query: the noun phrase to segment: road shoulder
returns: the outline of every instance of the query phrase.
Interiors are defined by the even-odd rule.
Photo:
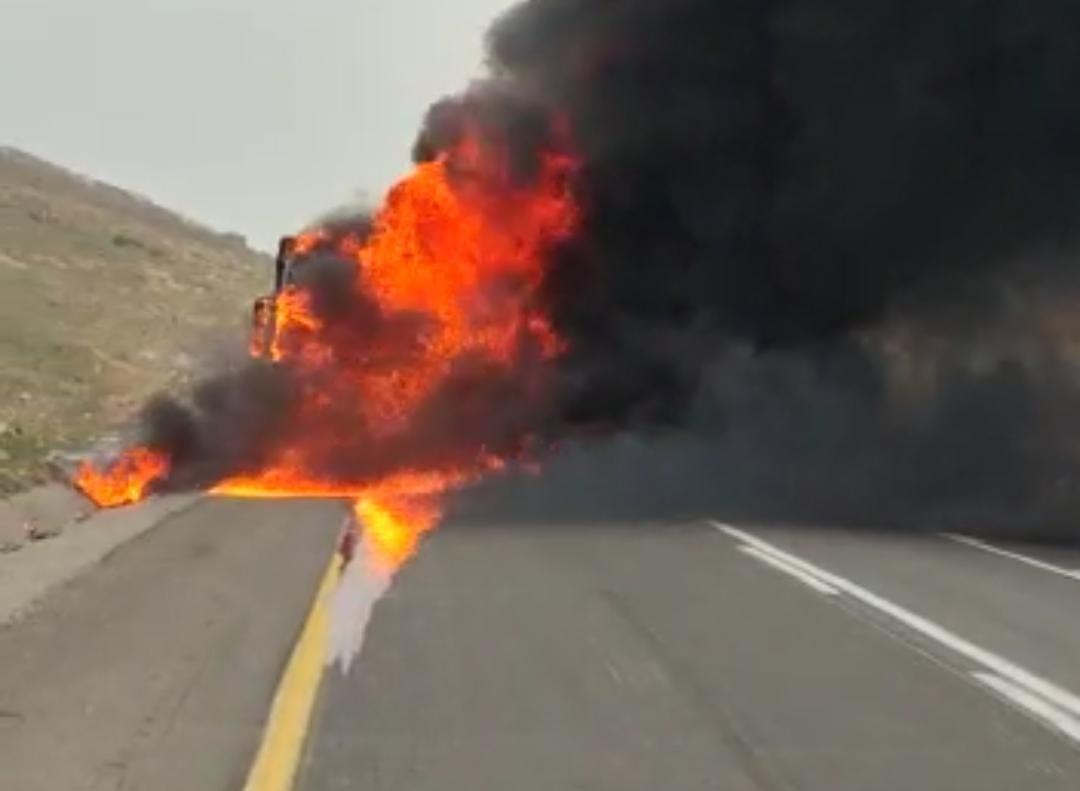
[[[53,537],[32,543],[13,553],[0,555],[0,626],[9,625],[24,617],[53,590],[73,580],[94,567],[119,547],[152,529],[170,517],[192,506],[198,499],[198,495],[175,495],[156,498],[134,507],[97,513]]]

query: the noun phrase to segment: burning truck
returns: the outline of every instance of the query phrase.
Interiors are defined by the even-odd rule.
[[[260,498],[312,497],[350,500],[381,563],[394,569],[413,553],[422,534],[440,521],[448,493],[531,455],[539,413],[549,407],[549,373],[565,348],[538,298],[550,250],[571,235],[579,217],[572,184],[578,162],[555,122],[525,175],[513,166],[510,149],[488,133],[466,126],[415,166],[372,215],[322,224],[281,240],[275,264],[274,291],[254,303],[248,363],[202,382],[190,396],[162,398],[146,407],[140,440],[106,466],[85,465],[77,475],[77,485],[101,507],[127,505],[154,493],[196,488],[217,495]]]

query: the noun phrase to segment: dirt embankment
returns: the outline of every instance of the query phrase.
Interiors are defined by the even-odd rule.
[[[0,147],[0,496],[22,489],[44,476],[43,461],[49,450],[82,445],[106,426],[132,412],[152,392],[186,375],[194,356],[215,345],[215,338],[241,339],[252,297],[266,289],[271,265],[267,257],[251,250],[240,236],[211,231],[121,189],[77,175],[13,149]]]

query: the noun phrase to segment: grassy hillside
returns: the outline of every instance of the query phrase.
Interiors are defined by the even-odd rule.
[[[249,249],[239,236],[215,233],[123,190],[79,176],[13,149],[0,147],[0,493],[22,487],[40,474],[43,456],[54,447],[77,446],[136,408],[149,393],[184,375],[194,354],[223,338],[242,338],[252,297],[266,290],[271,269],[269,259]]]

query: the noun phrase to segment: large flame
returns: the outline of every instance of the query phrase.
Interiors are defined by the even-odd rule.
[[[456,362],[469,358],[511,372],[526,348],[542,359],[557,357],[563,346],[535,299],[548,249],[575,229],[576,211],[569,184],[576,161],[557,150],[542,154],[535,174],[526,179],[513,176],[507,154],[476,136],[469,136],[436,159],[422,164],[392,189],[366,236],[319,227],[300,236],[294,249],[300,254],[325,249],[353,264],[352,290],[385,316],[414,320],[404,353],[400,335],[364,337],[363,342],[322,320],[303,285],[287,285],[275,300],[269,344],[252,351],[301,372],[299,405],[261,469],[218,482],[213,493],[249,497],[346,497],[355,500],[355,509],[382,561],[394,569],[414,552],[421,534],[439,522],[445,493],[500,467],[506,460],[481,449],[412,464],[407,458],[382,475],[347,479],[323,472],[331,467],[327,461],[339,448],[341,421],[327,423],[326,413],[346,414],[354,426],[380,441],[404,435],[427,398],[448,379]],[[78,484],[102,506],[131,502],[143,496],[151,482],[168,474],[167,459],[139,447],[129,453],[130,460],[101,473],[87,468]]]

